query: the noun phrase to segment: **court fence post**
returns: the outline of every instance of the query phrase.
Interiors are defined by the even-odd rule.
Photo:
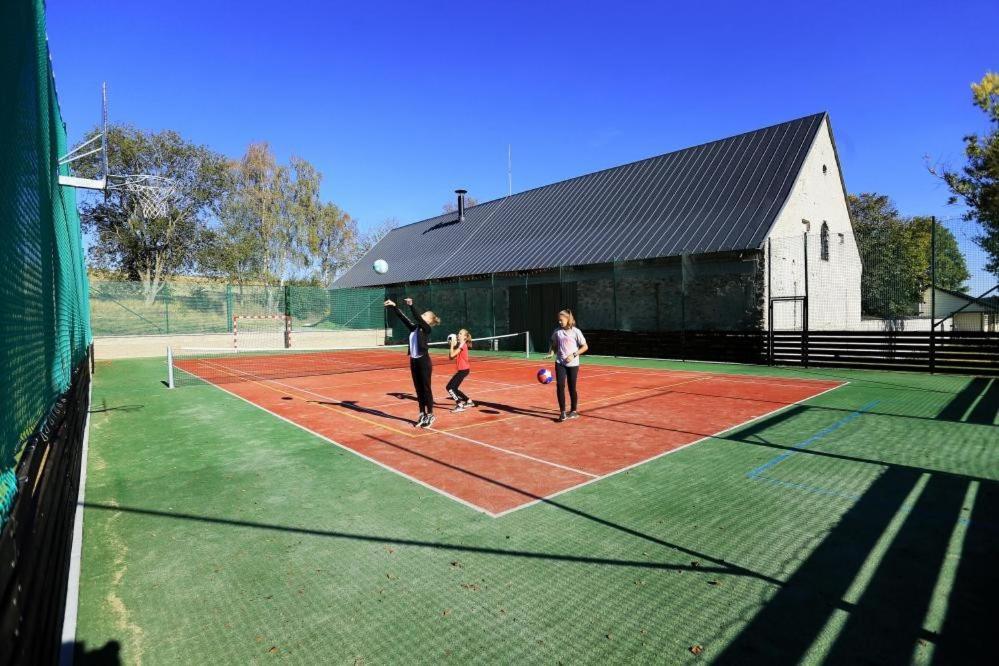
[[[232,285],[227,283],[226,286],[226,304],[225,302],[226,310],[227,332],[232,333],[233,309],[233,300]]]
[[[772,286],[772,238],[768,237],[767,242],[767,258],[766,256],[767,270],[766,295],[768,308],[767,313],[767,343],[768,365],[775,366],[773,355],[774,349],[774,340]]]
[[[931,216],[931,263],[930,267],[931,277],[931,297],[930,318],[931,326],[929,338],[929,371],[932,375],[935,370],[936,314],[935,299],[936,290],[936,216]]]
[[[804,276],[804,296],[802,318],[802,359],[804,367],[808,369],[809,363],[809,334],[808,307],[809,295],[808,254],[807,231],[803,236]]]
[[[681,255],[681,281],[680,304],[680,316],[681,320],[680,337],[680,352],[681,362],[686,360],[686,301],[687,263],[690,257],[685,253]]]

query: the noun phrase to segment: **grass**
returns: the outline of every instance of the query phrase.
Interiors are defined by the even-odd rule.
[[[999,428],[999,380],[863,371],[817,371],[697,365],[697,369],[758,375],[845,379],[850,384],[748,426],[497,520],[484,516],[310,435],[210,386],[163,389],[161,360],[98,363],[93,399],[78,643],[83,664],[117,649],[125,663],[260,663],[272,660],[356,664],[431,662],[606,663],[901,663],[996,663],[990,632],[999,601]],[[692,364],[593,358],[594,363],[690,369]],[[613,431],[585,446],[613,446]]]

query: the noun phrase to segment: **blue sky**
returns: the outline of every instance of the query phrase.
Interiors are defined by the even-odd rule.
[[[237,157],[251,141],[268,140],[281,160],[295,154],[313,162],[324,174],[323,193],[368,227],[392,216],[406,223],[437,214],[458,186],[482,201],[506,194],[507,145],[512,143],[514,192],[823,110],[830,112],[848,190],[889,193],[904,213],[954,217],[960,210],[946,206],[947,191],[927,172],[924,159],[962,164],[962,135],[984,129],[984,114],[971,106],[969,84],[999,66],[999,56],[990,27],[999,24],[998,2],[729,3],[445,2],[368,3],[181,0],[164,3],[112,1],[98,7],[75,0],[48,0],[48,31],[62,109],[73,141],[97,120],[100,81],[109,81],[112,121],[126,121],[148,129],[174,128],[189,139]]]

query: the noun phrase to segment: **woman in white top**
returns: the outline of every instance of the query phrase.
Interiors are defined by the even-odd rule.
[[[571,310],[565,309],[558,313],[558,325],[551,337],[550,351],[546,358],[555,358],[556,364],[557,396],[560,411],[559,422],[580,417],[577,411],[578,399],[576,387],[579,368],[579,357],[589,349],[582,332],[575,325],[575,320]],[[567,383],[571,402],[570,411],[566,413],[565,396],[566,383]]]

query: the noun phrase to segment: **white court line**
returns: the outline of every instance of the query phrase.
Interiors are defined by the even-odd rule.
[[[592,478],[583,482],[500,512],[490,511],[417,479],[399,470],[382,463],[315,431],[271,411],[216,384],[217,388],[297,427],[375,464],[484,514],[497,518],[551,499],[560,495],[635,468],[657,459],[747,425],[813,399],[850,383],[843,382],[835,386],[798,401],[780,407],[738,424],[733,425],[680,446],[649,457],[603,475],[597,475],[568,467],[559,464],[490,445],[442,430],[430,429],[432,431],[483,446],[583,475]],[[270,382],[325,399],[340,402],[334,398],[272,380],[254,380],[262,382]],[[686,383],[706,379],[718,378],[710,373],[698,373],[694,371],[676,371],[685,374],[700,374],[704,376],[693,378]],[[637,393],[669,388],[675,384],[638,390]],[[532,495],[527,491],[518,491],[526,495]],[[619,396],[611,396],[600,400],[606,400]],[[242,372],[241,374],[252,376],[248,373]]]
[[[528,385],[509,385],[496,388],[479,390],[475,389],[468,389],[475,394],[471,397],[474,402],[476,396],[502,391],[506,391],[520,388],[524,388]],[[388,407],[396,405],[399,403],[398,399],[392,401],[388,401],[371,405],[371,408],[377,408]],[[415,394],[406,391],[406,395],[412,395],[415,399]],[[435,398],[435,404],[438,402]]]
[[[565,470],[595,479],[597,475],[550,461],[493,445],[459,435],[453,433],[445,430],[439,430],[432,428],[426,428],[429,430],[436,433],[449,436],[487,448],[493,449],[511,455],[527,459],[536,462]]]
[[[448,432],[444,430],[431,429],[427,430],[459,439],[488,448],[503,452],[507,454],[565,470],[589,477],[596,476],[591,473],[525,454],[516,451],[485,443]],[[274,380],[264,380],[269,382],[292,390],[306,393],[342,405],[343,401],[331,396],[321,394],[300,388]]]
[[[481,442],[442,430],[428,429],[433,432],[449,436],[487,448],[503,452],[509,455],[515,456],[589,477],[596,476],[591,473],[577,469],[501,447]],[[255,381],[277,385],[300,393],[304,393],[341,405],[346,404],[337,398],[275,380],[260,379]],[[254,377],[253,374],[239,371],[250,377]],[[377,422],[372,424],[378,426]]]
[[[576,485],[568,487],[539,499],[534,500],[519,506],[499,512],[493,517],[501,517],[516,511],[551,499],[563,494],[627,471],[699,443],[708,440],[715,438],[725,433],[745,426],[819,397],[831,391],[841,388],[850,382],[844,383],[827,389],[796,402],[785,405],[738,424],[723,429],[716,432],[675,448],[650,457]]]
[[[84,428],[81,455],[81,467],[77,500],[74,512],[74,519],[69,571],[68,576],[59,662],[61,666],[72,666],[74,658],[76,633],[78,621],[79,595],[81,572],[83,537],[83,523],[91,420],[93,376],[89,385],[88,411]]]
[[[478,512],[494,517],[499,515],[452,494],[442,489],[429,484],[402,471],[392,467],[338,442],[327,436],[319,433],[274,412],[261,405],[228,390],[217,384],[213,384],[216,388],[257,408],[272,416],[280,419],[302,430],[380,467],[441,495],[446,497]]]
[[[314,386],[309,387],[315,390],[334,390],[357,386],[364,386],[371,385],[373,382],[369,379],[368,381],[345,384]],[[481,379],[473,374],[468,376],[465,382],[478,382],[498,385],[508,387],[516,387],[522,385]]]

